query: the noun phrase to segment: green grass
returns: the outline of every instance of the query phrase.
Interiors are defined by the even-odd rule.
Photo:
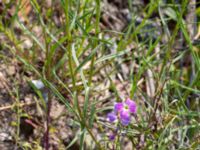
[[[199,121],[200,79],[199,70],[200,62],[199,49],[198,45],[193,45],[193,41],[187,28],[185,17],[187,13],[188,0],[184,0],[178,5],[173,2],[166,4],[160,0],[153,1],[141,10],[144,18],[140,24],[136,26],[135,24],[137,16],[134,12],[133,8],[129,5],[131,12],[131,20],[124,31],[106,30],[101,29],[102,1],[98,0],[93,1],[91,0],[80,1],[70,0],[61,0],[59,3],[53,2],[51,6],[45,8],[45,3],[40,3],[36,0],[30,0],[30,4],[32,8],[32,14],[35,18],[31,20],[28,17],[28,23],[21,22],[17,14],[21,9],[20,1],[12,4],[17,8],[14,14],[7,23],[3,21],[6,13],[9,8],[9,3],[0,18],[0,31],[7,39],[0,44],[0,53],[4,50],[24,65],[23,70],[32,72],[34,78],[41,79],[48,91],[48,103],[44,102],[41,91],[33,88],[38,97],[40,106],[45,115],[45,120],[43,123],[47,125],[47,131],[43,133],[47,139],[44,142],[46,150],[51,144],[49,139],[52,122],[49,116],[51,110],[52,100],[57,100],[66,106],[67,112],[71,116],[72,124],[78,128],[74,133],[73,140],[67,144],[66,148],[69,149],[77,144],[80,149],[108,149],[112,147],[115,149],[125,149],[125,141],[131,142],[133,149],[195,149],[200,148],[199,133],[200,126]],[[109,141],[107,133],[114,129],[113,125],[106,121],[106,114],[112,110],[114,102],[120,101],[129,97],[136,101],[138,107],[137,118],[133,123],[126,128],[121,129],[121,132],[125,132],[125,136],[118,135],[116,141]],[[19,147],[34,149],[34,144],[39,150],[41,147],[40,138],[32,142],[20,139],[20,131],[19,126],[22,115],[23,108],[19,106],[19,91],[13,91],[16,105],[16,112],[17,117],[16,126],[16,142]],[[151,33],[146,28],[151,16],[156,13],[157,19],[163,32],[154,39],[150,36],[140,39],[141,33]],[[29,49],[23,48],[23,40],[19,38],[14,28],[17,24],[21,31],[21,35],[29,39],[33,44]],[[59,25],[57,25],[54,17],[56,6],[62,15]],[[182,50],[178,50],[174,48],[179,39],[184,40]],[[153,95],[149,95],[147,88],[151,86],[154,87]],[[123,75],[123,65],[126,65],[128,69],[128,74]],[[34,26],[42,29],[39,36],[34,30]],[[43,65],[41,69],[38,64],[39,59],[43,61]],[[1,54],[6,61],[10,57],[2,54]],[[26,78],[27,82],[31,82],[31,78]],[[127,97],[123,97],[123,91],[125,91]],[[149,86],[147,82],[153,78]],[[169,27],[171,23],[175,26],[172,28]],[[125,90],[119,89],[120,84]],[[94,131],[96,128],[98,132],[98,136]],[[183,62],[190,63],[184,66]],[[164,37],[168,39],[163,43]],[[191,62],[187,59],[191,57]],[[152,78],[148,73],[152,73]],[[182,34],[182,38],[178,35]],[[109,38],[105,38],[108,34]],[[81,100],[78,98],[82,96]]]

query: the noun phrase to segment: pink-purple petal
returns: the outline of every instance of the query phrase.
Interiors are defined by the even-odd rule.
[[[129,113],[129,111],[125,110],[124,110],[120,112],[120,120],[122,125],[126,126],[130,123],[131,119],[131,117]]]
[[[129,111],[131,113],[136,113],[137,109],[136,103],[132,100],[128,99],[124,102],[128,105]]]
[[[112,123],[112,122],[116,121],[117,117],[115,113],[113,112],[112,112],[108,114],[107,117],[108,121]]]
[[[114,111],[117,112],[121,112],[123,110],[124,106],[125,105],[121,102],[117,103],[114,105]]]

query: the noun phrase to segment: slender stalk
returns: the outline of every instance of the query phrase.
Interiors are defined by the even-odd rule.
[[[45,138],[44,140],[44,144],[45,150],[49,150],[49,132],[51,120],[50,114],[51,112],[51,107],[52,103],[51,94],[48,89],[47,93],[48,92],[47,106],[46,119],[46,130],[44,138]],[[49,42],[47,38],[48,38],[46,33],[44,27],[43,28],[44,35],[46,50],[46,56],[45,69],[44,67],[45,71],[45,76],[48,81],[51,81],[52,79],[52,72],[51,74],[52,63],[51,65],[52,60],[50,55]]]
[[[96,36],[98,39],[99,28],[100,14],[100,0],[95,0],[97,6],[96,7],[96,16],[95,31]],[[90,68],[89,79],[88,86],[90,86],[91,85],[94,68],[95,56],[94,54],[92,57]],[[94,44],[93,48],[97,48],[96,47],[98,43],[97,40],[95,40],[93,46]]]
[[[47,108],[47,112],[46,125],[45,141],[45,150],[49,150],[49,131],[50,127],[49,127],[51,122],[51,118],[50,115],[52,102],[50,93],[48,93],[48,102],[47,106],[48,104]]]

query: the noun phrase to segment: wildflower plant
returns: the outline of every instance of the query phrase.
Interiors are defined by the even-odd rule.
[[[107,120],[111,123],[115,123],[115,124],[117,127],[113,134],[109,136],[109,138],[111,141],[114,140],[114,136],[117,135],[118,131],[118,130],[122,129],[119,127],[126,127],[131,123],[132,119],[136,113],[137,111],[137,107],[136,103],[132,100],[128,98],[127,100],[126,98],[126,100],[122,102],[118,102],[114,104],[114,108],[112,112],[108,113],[107,118]]]

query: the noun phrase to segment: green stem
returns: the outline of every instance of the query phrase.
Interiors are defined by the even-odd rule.
[[[100,14],[100,0],[95,0],[97,6],[96,7],[96,17],[95,30],[96,38],[98,39],[99,28]],[[89,78],[88,85],[89,87],[91,85],[93,73],[94,71],[94,69],[95,55],[93,55],[92,58],[90,68]],[[93,48],[96,48],[98,43],[98,41],[96,40],[94,40]]]

